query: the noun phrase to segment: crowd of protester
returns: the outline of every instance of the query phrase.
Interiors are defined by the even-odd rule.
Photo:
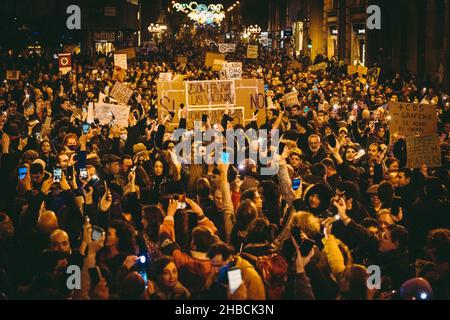
[[[243,61],[243,77],[264,79],[266,90],[266,122],[258,128],[279,129],[281,140],[279,153],[273,156],[279,167],[278,173],[271,176],[261,175],[261,164],[248,159],[238,164],[185,164],[173,154],[176,142],[170,134],[174,128],[186,129],[186,111],[177,124],[170,116],[158,117],[158,96],[156,82],[161,72],[186,75],[186,80],[219,79],[219,74],[204,65],[205,53],[217,47],[194,42],[167,40],[159,49],[131,61],[123,81],[135,92],[129,102],[131,112],[126,129],[112,122],[107,125],[92,124],[84,131],[89,101],[97,101],[100,93],[107,95],[115,83],[112,55],[103,55],[104,61],[73,55],[73,71],[62,76],[56,61],[33,55],[2,55],[2,68],[21,70],[20,81],[3,81],[0,91],[1,162],[0,167],[0,291],[2,299],[239,299],[255,300],[276,299],[450,299],[449,134],[449,97],[446,91],[430,83],[421,83],[412,75],[381,75],[379,81],[364,83],[357,75],[347,75],[347,67],[336,60],[320,56],[314,61],[303,55],[296,58],[302,62],[302,71],[291,67],[289,57],[261,47],[258,59],[245,59],[245,45],[239,45],[228,61]],[[389,131],[389,101],[427,103],[437,106],[442,167],[406,169],[406,137]],[[217,125],[223,130],[257,128],[256,122],[235,125],[226,113],[220,123],[205,122],[205,128]],[[227,271],[240,269],[242,284],[237,288],[230,288]],[[79,266],[81,273],[80,287],[70,287],[72,272],[66,272],[69,266]],[[287,107],[283,95],[292,91],[298,92],[299,104]],[[326,70],[309,73],[307,66],[324,61],[329,64]],[[374,265],[380,268],[380,283],[368,286]],[[179,55],[187,55],[188,65],[176,63]],[[235,145],[243,153],[253,143],[247,140],[245,145]]]

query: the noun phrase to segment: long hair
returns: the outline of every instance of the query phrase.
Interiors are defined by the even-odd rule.
[[[150,205],[142,207],[142,218],[146,220],[148,224],[147,228],[143,231],[149,238],[153,242],[157,242],[158,240],[159,228],[162,223],[164,219],[164,213],[160,207],[156,205]]]
[[[113,220],[110,225],[110,228],[116,229],[116,235],[119,239],[118,248],[119,252],[134,255],[136,250],[136,242],[134,228],[128,224],[120,220]]]

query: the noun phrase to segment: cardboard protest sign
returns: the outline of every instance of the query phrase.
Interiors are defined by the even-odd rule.
[[[126,85],[119,82],[116,82],[109,96],[117,100],[120,104],[127,105],[129,100],[133,94],[133,90],[132,90],[126,86]]]
[[[391,135],[397,132],[401,135],[406,136],[415,136],[417,133],[422,136],[436,134],[437,130],[437,121],[436,106],[432,105],[428,105],[409,103],[389,102],[388,107],[391,118],[390,125],[390,129]]]
[[[439,138],[437,135],[431,135],[429,136],[414,136],[406,137],[407,159],[407,168],[420,168],[424,163],[429,167],[439,167],[442,165],[441,160],[441,154]]]
[[[106,125],[110,123],[112,119],[113,114],[115,118],[114,123],[122,127],[128,127],[128,119],[130,111],[130,106],[117,105],[104,103],[90,103],[88,107],[88,116],[87,121],[90,123],[94,122],[94,118],[99,118],[98,119],[102,125]]]
[[[321,62],[321,63],[314,65],[310,67],[309,66],[309,71],[313,72],[322,71],[320,70],[325,70],[328,66],[329,65],[325,62]]]
[[[232,43],[220,43],[218,46],[219,52],[222,53],[232,53],[236,51],[236,44]]]
[[[226,62],[225,60],[221,60],[215,59],[213,65],[212,70],[215,71],[221,71],[223,66]]]
[[[181,64],[182,65],[187,65],[188,61],[187,57],[185,56],[178,56],[177,58],[177,62]]]
[[[59,71],[64,75],[71,71],[72,70],[71,55],[70,53],[60,53],[62,54],[58,54],[58,57]]]
[[[193,81],[188,85],[189,82],[176,81],[168,82],[161,82],[157,81],[158,103],[158,111],[159,117],[163,117],[171,111],[175,111],[175,117],[172,123],[175,125],[179,120],[180,104],[184,104],[188,110],[189,117],[188,128],[192,128],[193,124],[192,120],[201,120],[201,113],[210,114],[210,119],[221,116],[226,108],[226,105],[231,102],[230,110],[234,109],[234,121],[243,124],[251,121],[253,113],[258,109],[257,120],[258,125],[262,125],[266,119],[266,105],[263,80],[259,79],[242,79],[223,81],[218,80],[204,81]],[[188,103],[187,99],[191,99],[191,104]],[[224,94],[231,95],[226,98]],[[217,88],[222,84],[223,88]],[[230,98],[233,94],[235,99]],[[191,89],[191,93],[187,92]]]
[[[248,45],[247,48],[247,58],[252,59],[257,59],[258,57],[258,45]]]
[[[20,71],[16,70],[7,70],[6,73],[6,79],[9,80],[19,80],[20,78]]]
[[[217,53],[209,52],[207,52],[205,59],[205,66],[209,67],[213,67],[214,61],[215,60],[225,60],[225,55]]]
[[[225,63],[222,67],[222,70],[220,74],[222,80],[231,79],[241,79],[242,77],[242,62],[227,62],[229,63]]]
[[[357,71],[360,76],[363,75],[367,75],[368,69],[369,68],[359,65]]]
[[[159,81],[168,81],[168,82],[172,81],[172,73],[168,72],[169,73],[160,73],[159,77]]]
[[[284,97],[286,102],[286,106],[292,107],[294,105],[300,105],[300,103],[298,99],[298,92],[290,92],[284,95]]]
[[[125,54],[114,54],[114,65],[117,67],[119,67],[124,70],[127,70],[127,55]]]
[[[347,68],[348,75],[352,75],[358,72],[358,66],[356,65],[349,65]]]
[[[117,50],[113,53],[116,54],[126,54],[128,59],[132,60],[136,58],[136,53],[134,48],[124,48],[126,49]]]
[[[373,68],[369,69],[367,74],[367,78],[370,84],[373,83],[378,83],[379,78],[381,70],[381,68]]]
[[[302,70],[303,67],[301,63],[297,61],[293,61],[289,63],[288,68],[292,70]]]
[[[189,81],[185,82],[186,88],[186,103],[187,107],[219,106],[224,106],[228,104],[235,104],[235,96],[234,81],[230,80],[207,80],[205,81]]]

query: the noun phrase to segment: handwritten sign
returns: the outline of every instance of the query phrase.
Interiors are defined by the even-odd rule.
[[[406,136],[415,136],[417,133],[423,136],[436,134],[437,130],[437,121],[436,106],[432,105],[428,105],[409,103],[389,102],[388,107],[391,118],[390,125],[390,130],[391,134],[397,132],[401,135]]]
[[[125,54],[114,54],[114,65],[121,68],[121,69],[126,70],[127,70],[127,55]]]
[[[294,105],[300,105],[300,103],[298,99],[298,92],[290,92],[286,94],[285,93],[284,97],[286,101],[286,105],[290,107],[291,107]]]
[[[210,81],[188,81],[185,83],[186,87],[186,101],[188,107],[217,106],[223,106],[227,104],[235,104],[235,95],[234,82],[230,80],[212,80]]]
[[[222,53],[232,53],[236,51],[236,44],[232,43],[220,43],[218,46],[219,52]]]
[[[424,163],[429,167],[439,167],[442,165],[441,160],[441,155],[439,139],[436,135],[431,135],[429,136],[414,136],[406,137],[407,159],[407,168],[420,168]]]
[[[225,63],[222,67],[222,70],[220,74],[221,75],[221,79],[241,79],[242,77],[242,62],[227,62],[229,63]]]
[[[19,80],[20,78],[20,71],[16,70],[7,70],[6,73],[6,79],[9,80]]]
[[[213,67],[214,61],[215,60],[225,60],[225,55],[211,52],[207,52],[205,59],[205,66],[209,67]]]
[[[172,73],[168,72],[170,73],[160,73],[159,78],[160,81],[166,81],[168,82],[172,81]]]
[[[313,72],[322,71],[320,70],[325,70],[328,66],[329,65],[325,62],[321,62],[321,63],[314,65],[310,67],[309,66],[309,71]]]
[[[127,105],[129,100],[133,94],[133,90],[132,90],[126,86],[126,85],[119,82],[116,82],[110,94],[110,98],[111,97],[118,101],[120,104]]]
[[[256,45],[248,45],[247,48],[247,58],[252,59],[257,59],[258,57],[258,46]]]
[[[87,121],[90,123],[94,122],[94,118],[99,118],[98,119],[102,125],[106,125],[110,123],[112,119],[113,114],[115,118],[114,123],[122,127],[128,127],[128,119],[130,111],[130,107],[126,106],[103,103],[90,103],[88,107],[88,116]]]

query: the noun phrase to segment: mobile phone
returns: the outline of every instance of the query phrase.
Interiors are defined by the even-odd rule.
[[[70,181],[72,181],[74,176],[74,167],[72,166],[68,166],[67,169],[67,179]]]
[[[301,183],[301,179],[299,178],[296,178],[292,179],[292,189],[294,190],[298,190],[298,187],[299,189]]]
[[[88,177],[88,173],[86,168],[80,168],[80,180],[86,180]]]
[[[268,92],[269,88],[269,85],[267,84],[265,84],[264,87],[265,92]]]
[[[91,286],[94,287],[99,283],[102,276],[101,277],[101,272],[98,267],[93,267],[95,268],[89,268],[88,270],[90,278]]]
[[[20,180],[24,179],[27,173],[27,168],[26,166],[22,166],[18,168],[18,177]]]
[[[175,196],[174,199],[177,200],[178,200],[178,204],[177,209],[181,209],[182,210],[186,209],[187,205],[185,201],[186,197],[185,195],[180,196],[182,197]]]
[[[90,127],[89,123],[83,123],[82,126],[82,130],[83,134],[87,134],[89,131]]]
[[[316,243],[312,240],[308,239],[302,240],[301,237],[301,231],[299,227],[294,227],[291,229],[291,233],[296,242],[299,247],[301,255],[305,257],[309,254],[315,244]]]
[[[221,160],[223,164],[227,164],[229,163],[230,155],[228,152],[224,151],[222,153],[222,158]]]
[[[392,215],[397,216],[399,212],[399,210],[401,203],[401,197],[397,196],[393,196],[392,204],[391,207],[391,211]]]
[[[148,278],[147,271],[143,270],[139,270],[141,271],[138,271],[139,275],[141,276],[145,283],[145,287],[147,290],[148,286]]]
[[[228,277],[228,281],[230,292],[233,294],[241,285],[243,281],[242,278],[242,274],[240,269],[239,268],[235,268],[230,270],[227,272]]]
[[[96,241],[101,238],[102,234],[104,231],[105,230],[97,226],[93,225],[92,228],[91,240]]]
[[[364,149],[361,149],[357,154],[354,159],[355,160],[357,160],[364,156],[366,153]]]
[[[85,188],[87,188],[86,190],[90,189],[88,188],[90,187],[94,187],[100,180],[98,176],[97,175],[93,175],[86,185]]]
[[[61,181],[62,177],[62,169],[60,168],[54,168],[53,171],[53,182],[56,182],[57,183]]]
[[[206,123],[208,119],[208,116],[206,114],[202,114],[202,123]]]
[[[326,140],[324,141],[330,145],[330,147],[334,148],[336,145],[336,137],[332,134],[328,135],[327,135],[324,140]]]
[[[136,171],[137,166],[135,166],[130,169],[130,173],[132,173]]]

